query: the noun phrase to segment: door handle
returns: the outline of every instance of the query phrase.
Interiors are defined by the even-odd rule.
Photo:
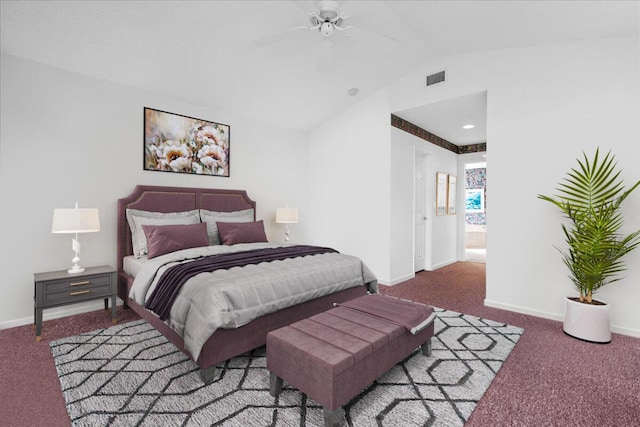
[[[91,282],[87,280],[88,281],[77,282],[73,282],[68,285],[72,286],[78,286],[90,284]]]

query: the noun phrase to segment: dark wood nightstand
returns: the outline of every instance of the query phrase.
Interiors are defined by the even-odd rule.
[[[112,314],[112,323],[117,323],[116,304],[117,286],[116,271],[112,266],[87,267],[83,273],[70,274],[66,270],[40,273],[34,274],[34,322],[36,326],[36,341],[41,341],[42,317],[43,309],[67,305],[97,299],[104,299],[106,311],[108,307],[108,298],[111,298]]]

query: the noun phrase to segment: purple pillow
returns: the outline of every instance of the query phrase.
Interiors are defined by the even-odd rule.
[[[241,243],[245,243],[268,242],[264,229],[263,221],[261,220],[256,222],[216,222],[220,238],[221,243],[225,245],[231,245]]]
[[[198,223],[194,224],[149,225],[143,223],[142,228],[145,234],[147,240],[148,254],[149,259],[178,250],[204,246],[209,246],[206,223]]]

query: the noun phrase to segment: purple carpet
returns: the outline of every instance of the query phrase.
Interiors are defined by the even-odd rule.
[[[640,339],[614,334],[609,345],[590,344],[566,336],[562,331],[562,323],[482,306],[485,295],[485,264],[457,263],[432,272],[422,272],[414,279],[392,287],[382,287],[382,292],[452,310],[517,326],[526,330],[475,409],[466,426],[640,426]],[[0,331],[0,425],[15,426],[69,426],[69,420],[48,341],[111,326],[110,315],[101,310],[94,312],[44,322],[41,342],[36,344],[34,327],[30,325]],[[130,310],[118,311],[119,324],[139,318]]]
[[[475,409],[465,427],[508,426],[594,426],[623,427],[640,426],[640,339],[613,333],[612,342],[607,345],[587,343],[565,335],[562,330],[562,323],[484,306],[485,292],[485,263],[458,262],[433,272],[421,272],[412,280],[383,290],[387,294],[428,303],[444,308],[525,328],[524,333]]]

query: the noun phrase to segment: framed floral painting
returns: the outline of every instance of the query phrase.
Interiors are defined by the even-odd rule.
[[[230,133],[230,126],[145,107],[144,112],[144,169],[146,170],[229,177]]]

